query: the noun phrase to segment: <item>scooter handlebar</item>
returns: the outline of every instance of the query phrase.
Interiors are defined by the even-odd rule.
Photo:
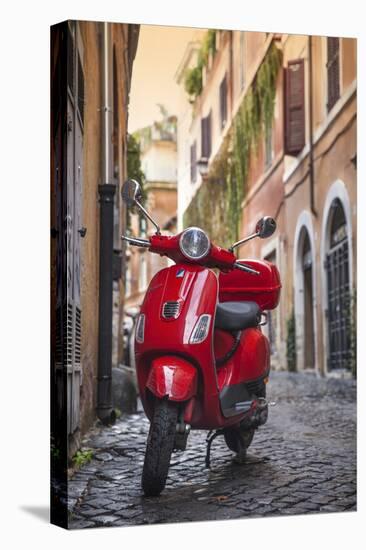
[[[153,252],[166,255],[175,261],[181,261],[181,255],[180,250],[176,251],[177,246],[176,237],[164,237],[160,235],[154,236],[149,240],[140,238],[130,237],[122,235],[121,238],[130,244],[136,246],[148,248]],[[210,254],[205,263],[208,267],[216,267],[224,271],[229,271],[232,269],[237,269],[256,275],[260,275],[260,272],[255,270],[249,266],[235,261],[235,256],[230,251],[214,245],[211,246]]]
[[[133,238],[122,235],[121,238],[123,240],[127,242],[132,245],[137,246],[149,248],[151,245],[150,241],[148,240],[143,239],[139,238]]]

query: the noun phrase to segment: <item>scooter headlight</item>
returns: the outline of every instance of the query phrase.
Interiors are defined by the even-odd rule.
[[[180,238],[180,250],[187,258],[195,260],[200,259],[206,256],[210,249],[210,241],[208,237],[205,232],[201,229],[196,227],[190,227],[183,232]]]

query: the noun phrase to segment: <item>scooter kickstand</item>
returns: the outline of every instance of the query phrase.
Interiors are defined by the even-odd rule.
[[[206,438],[207,446],[206,456],[205,460],[205,464],[206,468],[210,468],[210,455],[211,447],[213,440],[217,438],[218,436],[223,434],[223,430],[221,430],[221,429],[214,432],[214,434],[212,430],[208,433]]]

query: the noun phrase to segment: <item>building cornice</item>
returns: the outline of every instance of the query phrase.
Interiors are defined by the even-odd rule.
[[[144,184],[144,189],[147,191],[155,190],[159,190],[176,191],[177,189],[177,182],[173,181],[167,182],[158,181],[150,180]]]

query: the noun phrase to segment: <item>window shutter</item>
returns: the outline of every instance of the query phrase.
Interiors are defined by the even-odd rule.
[[[327,108],[328,112],[330,111],[339,98],[340,96],[339,74],[340,70],[339,65],[339,38],[335,37],[327,37],[327,77],[328,97]]]
[[[78,79],[78,93],[77,100],[78,108],[82,123],[83,123],[84,119],[84,106],[85,100],[84,93],[84,74],[82,64],[80,57],[80,56],[79,52],[77,55]]]
[[[68,27],[67,51],[67,82],[70,89],[72,95],[74,94],[75,88],[75,49],[74,38],[71,32],[70,27]]]
[[[196,141],[191,145],[190,150],[190,165],[191,183],[195,183],[196,182],[197,172],[197,146]]]
[[[286,91],[285,96],[285,154],[296,155],[302,150],[305,144],[305,105],[304,82],[304,59],[289,61],[285,74]]]
[[[211,111],[209,115],[201,120],[201,156],[208,159],[211,154]]]
[[[227,121],[227,81],[226,74],[220,85],[220,104],[221,124],[221,128],[225,128],[224,127]]]

